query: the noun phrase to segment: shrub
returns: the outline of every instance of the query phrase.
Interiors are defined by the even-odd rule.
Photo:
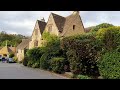
[[[95,32],[102,28],[107,28],[115,26],[114,25],[107,23],[103,23],[98,25],[94,27],[93,27],[91,31],[94,32]]]
[[[50,53],[45,53],[41,56],[40,61],[40,68],[43,69],[48,69],[49,71],[50,67],[50,58],[51,58],[49,54]]]
[[[25,66],[27,66],[29,58],[28,57],[24,57],[23,64]]]
[[[64,71],[65,59],[61,57],[54,57],[53,59],[52,57],[50,64],[53,71],[57,73],[63,73]]]
[[[70,69],[74,74],[78,74],[82,73],[81,74],[91,75],[95,76],[93,75],[99,75],[98,67],[97,66],[96,62],[98,57],[98,53],[96,49],[97,48],[99,47],[94,43],[96,43],[96,39],[93,35],[92,37],[92,34],[87,34],[89,35],[81,35],[68,37],[64,38],[61,42],[61,48],[62,48],[65,53],[66,51],[67,58],[70,63]]]
[[[34,48],[29,50],[28,49],[26,53],[28,57],[35,61],[39,61],[39,60],[44,52],[44,47],[36,47],[38,48]]]
[[[39,68],[40,66],[40,64],[38,60],[37,62],[36,62],[31,66],[34,68]]]
[[[104,54],[98,62],[98,65],[100,73],[101,76],[106,79],[120,79],[120,53],[118,52],[114,52],[116,51],[112,52],[108,52]]]
[[[18,59],[15,55],[13,58],[14,62],[18,62]]]
[[[31,66],[36,62],[33,60],[28,60],[27,66],[29,67],[33,67]]]
[[[77,78],[80,79],[91,79],[91,78],[85,75],[78,75]]]
[[[14,54],[12,52],[9,56],[9,58],[13,58],[14,56]]]
[[[22,61],[18,61],[19,64],[23,63],[23,59]]]
[[[110,51],[115,50],[120,44],[120,27],[110,27],[108,28],[104,28],[99,30],[97,33],[96,37],[99,41],[99,42],[103,43],[101,44],[103,48],[104,49]]]

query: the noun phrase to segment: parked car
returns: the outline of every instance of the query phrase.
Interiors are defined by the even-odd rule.
[[[6,62],[6,61],[5,57],[2,57],[2,62]]]
[[[7,61],[7,63],[14,63],[14,62],[13,58],[8,58]]]

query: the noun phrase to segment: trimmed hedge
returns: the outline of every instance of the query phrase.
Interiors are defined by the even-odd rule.
[[[83,75],[78,75],[77,78],[80,79],[92,79],[90,77]]]
[[[41,56],[40,61],[40,68],[43,69],[48,69],[49,71],[50,67],[50,61],[49,63],[50,60],[49,53],[45,53]]]
[[[120,79],[120,53],[118,52],[108,52],[104,54],[98,62],[99,72],[100,70],[100,75],[105,79]]]
[[[75,74],[93,75],[94,76],[99,75],[99,73],[96,61],[97,61],[98,55],[98,51],[95,49],[99,47],[95,44],[97,40],[96,39],[93,35],[92,37],[92,34],[87,34],[89,35],[81,35],[68,37],[64,38],[61,42],[61,48],[62,48],[65,53],[66,51],[67,58],[70,63],[70,67],[71,71]]]
[[[50,64],[52,71],[56,72],[57,73],[63,73],[64,71],[65,59],[66,58],[60,57],[54,57],[53,59],[52,57]]]

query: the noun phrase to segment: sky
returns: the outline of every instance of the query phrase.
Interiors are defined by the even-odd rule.
[[[4,31],[10,34],[20,34],[28,36],[31,36],[32,34],[32,32],[34,28],[36,20],[39,20],[43,18],[44,16],[46,23],[51,12],[58,14],[65,17],[70,15],[74,11],[0,11],[0,31]],[[88,27],[97,25],[101,23],[108,23],[118,26],[120,26],[120,11],[80,11],[80,14],[84,27]]]

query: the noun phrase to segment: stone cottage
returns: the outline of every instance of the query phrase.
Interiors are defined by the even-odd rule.
[[[36,47],[41,46],[41,42],[42,34],[45,28],[46,24],[45,20],[43,19],[41,20],[37,20],[35,26],[31,37],[31,41],[29,43],[29,49]]]
[[[20,45],[19,44],[17,48],[18,56],[17,56],[19,60],[22,60],[24,57],[24,50],[26,47],[30,49],[34,48],[35,47],[40,47],[42,45],[43,39],[42,41],[42,36],[43,32],[50,32],[48,33],[56,35],[61,38],[69,36],[81,34],[85,33],[85,31],[81,18],[79,14],[79,11],[74,11],[72,14],[66,17],[65,17],[52,13],[50,15],[47,22],[45,22],[44,17],[42,20],[38,20],[36,21],[34,29],[31,36],[31,39],[25,42],[23,41]]]
[[[48,23],[47,21],[46,23],[44,19],[40,20],[37,20],[35,26],[31,37],[31,41],[29,43],[29,49],[36,47],[40,47],[42,42],[42,33],[45,32],[50,32],[48,33],[53,34],[59,36],[61,38],[69,36],[81,34],[85,33],[85,31],[81,18],[79,14],[79,11],[74,11],[72,14],[66,17],[61,16],[53,13],[51,13],[48,19]]]
[[[0,57],[4,57],[5,54],[5,57],[9,57],[10,54],[16,54],[16,47],[14,47],[10,46],[10,48],[7,44],[7,42],[6,40],[6,45],[4,47],[0,47]]]
[[[25,50],[28,49],[29,49],[29,39],[23,39],[21,43],[17,46],[16,50],[17,54],[16,55],[18,59],[18,61],[22,61],[24,58],[25,54]]]

